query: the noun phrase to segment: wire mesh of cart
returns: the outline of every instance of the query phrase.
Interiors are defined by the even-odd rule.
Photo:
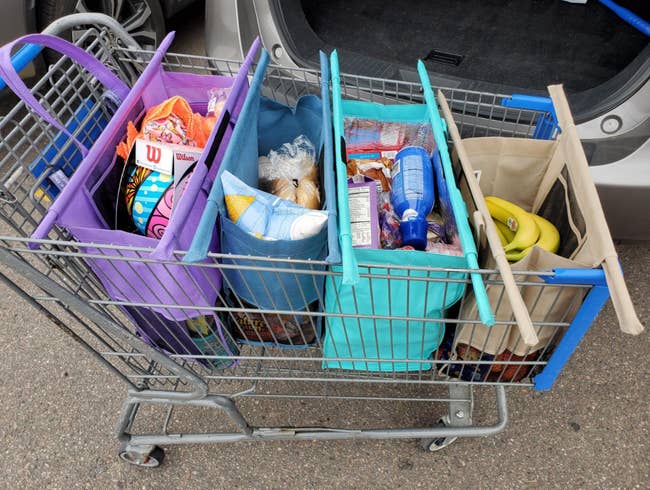
[[[29,239],[57,194],[45,184],[55,174],[72,175],[81,156],[74,143],[18,102],[0,121],[0,254],[2,283],[38,310],[127,385],[128,392],[118,424],[121,458],[133,464],[156,467],[165,455],[159,447],[174,444],[288,439],[419,438],[427,450],[441,449],[457,438],[496,434],[506,426],[505,385],[549,389],[609,295],[602,270],[576,272],[524,271],[514,274],[518,289],[527,293],[529,313],[539,341],[534,352],[521,340],[512,343],[512,335],[519,327],[514,315],[496,322],[496,328],[482,341],[500,346],[498,355],[489,354],[470,340],[482,323],[476,308],[467,307],[472,295],[462,293],[459,301],[429,317],[403,312],[331,309],[340,300],[338,290],[326,286],[339,280],[342,272],[325,261],[269,258],[210,253],[207,261],[191,264],[182,261],[187,251],[177,250],[169,260],[153,259],[150,249],[78,243],[63,229],[55,226],[46,240]],[[218,301],[206,309],[222,324],[217,336],[208,321],[200,328],[180,328],[164,314],[167,308],[193,308],[185,303],[118,301],[88,264],[101,259],[107,268],[190,267],[209,278],[209,270],[219,270],[224,284],[214,292]],[[32,86],[32,93],[79,141],[91,146],[116,109],[115,103],[83,67],[62,56]],[[462,136],[493,135],[532,137],[548,115],[547,111],[503,106],[501,95],[443,88]],[[470,273],[480,273],[485,284],[495,289],[503,285],[500,271],[414,267],[404,264],[376,268],[360,262],[360,276],[368,282],[371,296],[374,284],[401,284],[405,302],[429,300],[409,297],[411,284],[440,289],[442,296],[471,289]],[[121,31],[96,16],[76,42],[114,71],[124,81],[132,85],[153,54],[127,44]],[[360,407],[395,402],[437,403],[446,408],[444,415],[424,427],[372,427],[353,427],[348,419]],[[228,292],[229,281],[241,270],[256,274],[266,291],[282,292],[283,281],[272,281],[275,276],[296,276],[296,284],[312,287],[318,296],[290,308],[280,305],[254,306]],[[341,91],[344,98],[385,103],[423,103],[421,84],[341,75]],[[319,94],[321,80],[319,71],[271,66],[264,80],[264,96],[287,104],[306,94]],[[204,433],[186,433],[173,429],[178,412],[189,406],[226,412],[236,428],[226,431],[208,427]],[[166,54],[164,69],[235,76],[241,63],[180,54]],[[351,331],[363,323],[371,333],[360,353],[324,351],[325,335],[332,322],[342,323]],[[496,420],[478,425],[472,417],[475,385],[494,386]],[[290,426],[290,403],[315,403],[319,412],[315,424]],[[277,426],[265,427],[259,412],[266,403],[287,414]],[[329,402],[350,409],[338,428],[323,419]],[[510,297],[502,287],[489,306],[496,312],[509,308]],[[390,339],[391,335],[407,336],[406,356]],[[143,409],[161,410],[159,420],[147,414],[142,425],[137,420]],[[389,349],[377,352],[378,335],[389,336]],[[468,340],[464,345],[456,338],[461,328]],[[433,345],[428,330],[435,328],[437,337]],[[157,341],[146,334],[164,332]]]

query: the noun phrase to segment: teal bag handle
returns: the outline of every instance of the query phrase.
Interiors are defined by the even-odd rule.
[[[478,259],[478,254],[471,230],[469,226],[467,209],[458,189],[451,183],[455,181],[443,127],[443,121],[438,111],[437,104],[424,63],[420,59],[417,66],[432,127],[435,141],[440,153],[444,173],[450,198],[452,202],[452,210],[458,227],[461,243],[469,268],[473,270],[479,270]],[[481,321],[488,326],[492,326],[495,322],[481,273],[471,273],[470,275]]]
[[[337,182],[338,213],[339,223],[339,239],[341,251],[343,271],[342,283],[346,285],[355,285],[360,281],[357,261],[353,251],[352,242],[351,225],[348,205],[347,170],[345,163],[342,159],[342,142],[344,131],[341,105],[342,101],[338,55],[336,50],[331,53],[330,58],[332,83],[335,150],[335,159]]]

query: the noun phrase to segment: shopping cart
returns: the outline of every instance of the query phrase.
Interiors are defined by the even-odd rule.
[[[322,261],[210,254],[208,261],[195,264],[183,263],[184,251],[176,251],[169,260],[151,259],[149,248],[97,246],[92,254],[85,244],[76,242],[62,229],[55,227],[46,240],[29,239],[57,194],[43,182],[55,171],[73,172],[80,156],[73,144],[18,102],[0,122],[0,257],[2,282],[55,324],[127,385],[127,394],[117,427],[121,458],[132,464],[154,468],[164,460],[163,445],[244,441],[418,438],[426,450],[439,450],[459,437],[488,436],[504,430],[507,420],[505,386],[549,390],[609,295],[603,270],[533,271],[515,273],[516,285],[538,295],[570,296],[560,321],[548,321],[543,314],[533,315],[535,332],[545,332],[543,346],[532,355],[488,357],[479,350],[471,357],[460,358],[449,351],[458,325],[482,325],[478,313],[461,316],[466,298],[439,319],[351,312],[328,313],[323,295],[314,303],[291,311],[277,308],[258,309],[217,290],[218,302],[211,308],[225,326],[230,343],[246,338],[242,331],[254,324],[273,329],[294,322],[306,324],[311,339],[302,339],[300,349],[287,349],[287,343],[274,337],[239,344],[238,354],[224,355],[203,348],[201,356],[151,344],[134,325],[133,310],[184,308],[173,304],[117,301],[110,296],[87,264],[93,259],[137,265],[220,269],[226,286],[234,270],[312,277],[314,284],[340,279],[341,274]],[[388,320],[396,332],[408,322],[445,324],[447,333],[439,349],[428,359],[408,359],[419,369],[371,371],[361,367],[378,359],[363,357],[353,359],[356,370],[323,367],[352,359],[323,357],[321,331],[332,317],[354,320]],[[92,144],[115,109],[94,78],[63,56],[33,86],[32,93],[79,140]],[[443,88],[462,135],[538,136],[548,122],[548,111],[502,106],[504,96]],[[95,56],[131,85],[153,54],[138,48],[119,27],[102,16],[88,16],[57,24],[64,29],[75,23],[89,25],[75,43]],[[447,412],[424,427],[388,427],[370,428],[352,426],[349,420],[362,404],[369,409],[388,402],[441,404]],[[470,274],[480,274],[488,287],[504,284],[499,270],[416,268],[405,265],[386,266],[378,273],[368,264],[359,264],[362,277],[374,282],[403,276],[446,289],[459,282],[471,285]],[[420,84],[341,75],[342,97],[386,103],[422,103],[424,99]],[[318,71],[276,67],[267,69],[263,95],[287,104],[308,93],[320,94],[320,77]],[[184,406],[223,411],[235,426],[231,429],[189,433],[172,428]],[[179,54],[166,55],[165,69],[234,75],[240,63]],[[474,387],[485,384],[494,388],[496,421],[478,425],[473,418]],[[291,403],[316,403],[320,414],[312,425],[289,426]],[[267,428],[261,406],[284,412],[284,422]],[[161,330],[170,328],[159,314],[134,319]],[[330,427],[328,405],[345,412],[339,427]],[[504,291],[490,306],[496,312],[510,304],[511,296]],[[519,328],[514,316],[495,325]],[[404,363],[403,359],[383,357],[381,363]],[[280,283],[264,284],[271,291]]]

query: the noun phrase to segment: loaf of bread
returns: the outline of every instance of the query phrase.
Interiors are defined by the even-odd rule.
[[[304,178],[300,180],[296,192],[296,202],[297,204],[306,208],[316,210],[320,209],[320,194],[317,186],[313,180]]]
[[[277,178],[272,181],[271,193],[278,197],[282,199],[288,200],[295,203],[297,202],[296,192],[296,188],[292,180],[288,179],[281,178]]]

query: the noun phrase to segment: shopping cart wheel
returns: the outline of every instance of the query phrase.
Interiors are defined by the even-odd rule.
[[[149,468],[154,468],[159,466],[163,463],[165,454],[163,449],[158,446],[130,446],[126,443],[121,443],[119,455],[122,460],[130,464],[137,466]]]
[[[422,439],[420,442],[422,447],[425,451],[430,452],[438,451],[448,446],[454,442],[458,437],[439,437],[441,438],[427,439]],[[440,418],[435,427],[446,427],[450,425],[448,416]]]

